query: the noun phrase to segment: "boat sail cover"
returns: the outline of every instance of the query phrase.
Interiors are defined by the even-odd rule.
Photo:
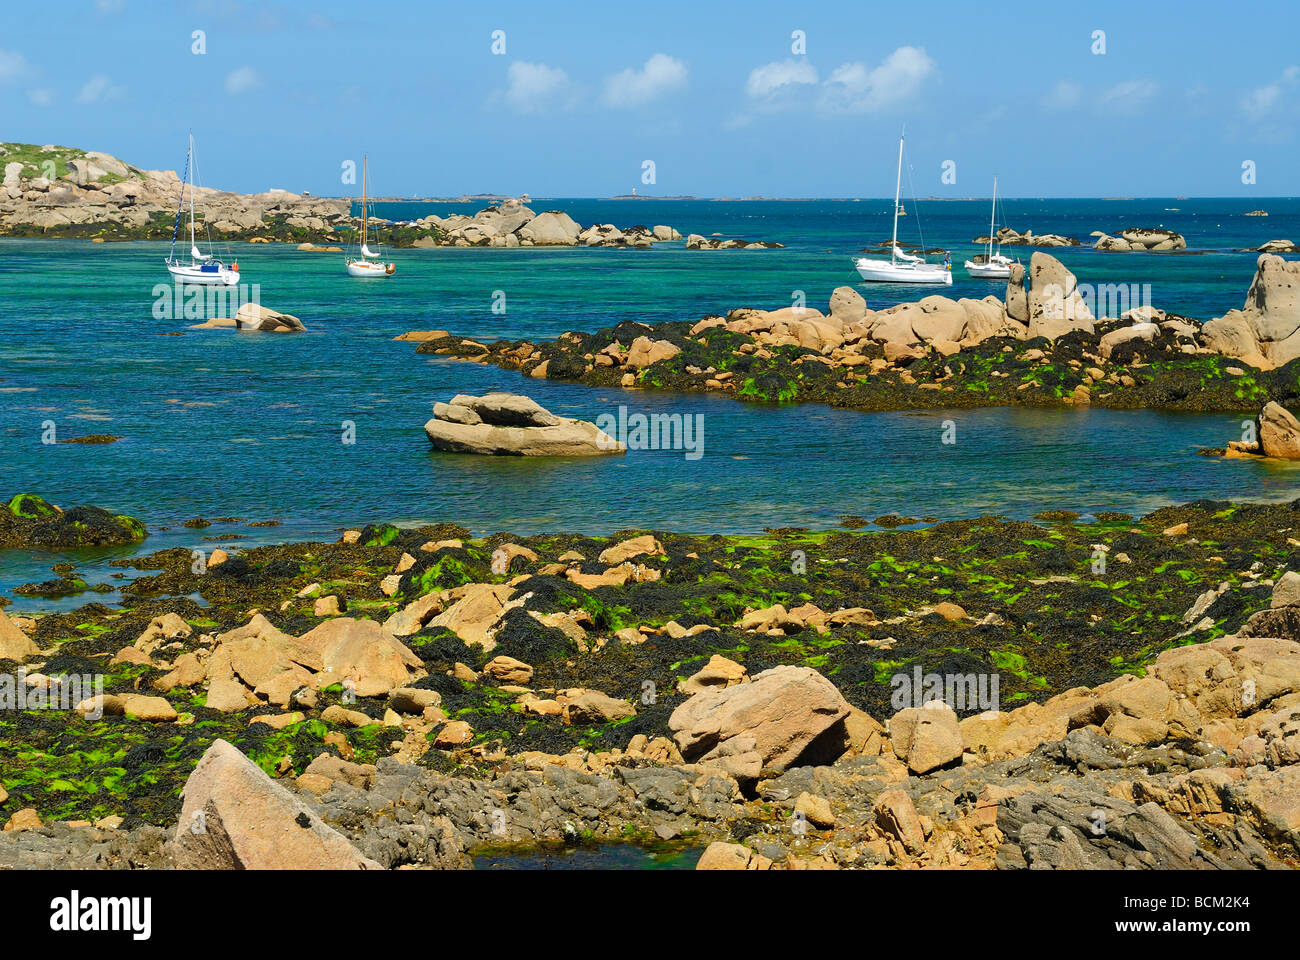
[[[370,250],[363,240],[361,247],[362,256],[369,258],[378,258],[379,255]]]

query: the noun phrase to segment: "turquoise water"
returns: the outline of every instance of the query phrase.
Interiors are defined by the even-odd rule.
[[[154,285],[166,281],[163,243],[4,240],[0,249],[0,495],[33,489],[64,505],[93,503],[141,517],[154,533],[145,547],[239,545],[335,535],[345,526],[383,520],[463,523],[476,533],[574,530],[598,534],[644,526],[695,532],[746,532],[781,526],[834,527],[843,514],[961,518],[987,513],[1026,517],[1048,508],[1137,512],[1198,498],[1291,499],[1300,474],[1294,466],[1198,458],[1194,450],[1240,436],[1240,417],[1092,410],[999,410],[866,414],[811,405],[777,408],[709,396],[598,390],[415,353],[414,344],[391,340],[405,330],[443,328],[471,336],[545,338],[620,322],[689,319],[739,306],[777,307],[803,289],[811,306],[823,306],[834,286],[855,282],[848,255],[889,221],[880,202],[758,203],[547,201],[534,208],[564,207],[583,222],[670,223],[684,232],[733,233],[788,243],[789,250],[688,252],[678,243],[649,250],[397,250],[398,276],[370,284],[346,278],[338,254],[301,253],[285,245],[232,244],[246,281],[259,283],[262,304],[301,316],[310,332],[294,336],[186,329],[194,321],[153,319]],[[1085,281],[1153,284],[1155,304],[1205,319],[1242,304],[1256,257],[1224,250],[1287,235],[1300,240],[1300,202],[1267,200],[1270,218],[1240,218],[1238,201],[1044,201],[1020,224],[1041,232],[1079,233],[1153,221],[1157,206],[1205,207],[1183,221],[1161,218],[1197,246],[1215,239],[1220,252],[1188,256],[1105,254],[1071,248],[1057,253]],[[631,412],[701,414],[705,456],[691,462],[679,451],[635,451],[624,457],[539,461],[435,454],[421,431],[433,401],[494,389],[525,392],[558,413],[590,419],[626,403]],[[975,249],[950,242],[986,231],[977,203],[924,204],[927,242],[948,242],[957,261]],[[0,591],[49,575],[50,555],[0,552]],[[124,438],[110,445],[41,444],[45,422],[53,421],[61,438],[107,432]],[[196,515],[279,521],[277,528],[218,525],[200,532],[178,526]],[[858,286],[875,307],[934,291]],[[949,296],[1000,294],[1000,285],[966,280],[959,268]],[[957,444],[940,443],[943,420],[957,421]],[[341,443],[344,421],[355,423],[356,443]],[[506,313],[493,314],[494,291],[505,291]]]

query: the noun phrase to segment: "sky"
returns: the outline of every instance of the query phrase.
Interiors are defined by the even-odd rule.
[[[67,0],[54,15],[8,17],[0,37],[0,139],[102,150],[145,169],[183,168],[187,131],[194,130],[203,185],[250,192],[276,187],[333,196],[353,194],[344,166],[368,153],[374,194],[399,196],[526,192],[536,197],[594,197],[628,193],[708,196],[883,197],[893,195],[899,131],[908,130],[904,196],[987,197],[996,174],[1001,194],[1014,197],[1300,196],[1297,128],[1300,124],[1300,2],[1224,6],[1207,0],[1070,3],[828,2],[803,3],[719,0],[616,2],[289,2],[285,0]]]

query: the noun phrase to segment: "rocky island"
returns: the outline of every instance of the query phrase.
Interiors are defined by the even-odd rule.
[[[609,387],[726,392],[744,400],[775,402],[809,401],[862,410],[882,410],[1029,405],[1062,405],[1189,410],[1256,410],[1269,399],[1292,407],[1300,402],[1300,264],[1262,254],[1243,307],[1203,323],[1147,305],[1127,308],[1129,288],[1081,287],[1075,275],[1049,254],[1036,252],[1027,270],[1015,264],[1003,298],[953,300],[936,294],[872,312],[855,288],[837,287],[824,314],[816,308],[734,309],[724,315],[652,326],[629,321],[594,333],[569,332],[548,343],[504,340],[487,344],[450,334],[422,340],[416,351],[493,364],[532,376]],[[1094,317],[1094,310],[1113,309],[1117,316]]]

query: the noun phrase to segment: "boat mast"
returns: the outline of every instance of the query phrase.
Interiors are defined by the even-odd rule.
[[[189,153],[190,155],[188,163],[190,178],[190,225],[191,247],[191,263],[193,263],[193,252],[196,248],[195,245],[195,226],[194,222],[195,214],[194,195],[193,172],[193,148],[194,144],[192,131],[189,136]]]
[[[997,178],[995,177],[993,183],[993,197],[991,210],[988,255],[988,259],[990,263],[992,262],[994,230],[994,226],[996,211],[996,198]]]
[[[893,234],[891,246],[891,264],[895,263],[897,248],[897,235],[898,215],[901,186],[901,167],[903,156],[904,133],[900,138],[899,150],[893,223]]]
[[[363,221],[361,247],[363,260],[364,259],[368,241],[367,192],[368,156],[363,156]]]

